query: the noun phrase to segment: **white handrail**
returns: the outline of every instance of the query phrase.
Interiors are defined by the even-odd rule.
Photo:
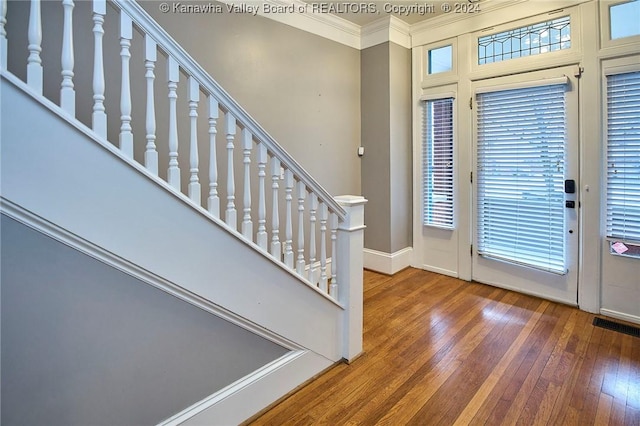
[[[160,177],[156,129],[158,120],[168,123],[168,133],[162,135],[161,154],[167,155],[166,175],[161,177],[178,195],[184,195],[181,180],[186,178],[185,191],[194,207],[203,208],[199,145],[198,120],[201,113],[206,114],[209,135],[208,192],[205,209],[216,219],[222,219],[227,227],[296,274],[309,285],[336,301],[343,285],[350,286],[349,281],[343,281],[345,271],[359,267],[344,260],[340,250],[340,230],[349,219],[350,210],[335,199],[316,181],[161,27],[133,0],[109,0],[110,4],[118,14],[119,61],[114,63],[109,72],[120,72],[120,113],[111,126],[112,132],[118,130],[118,145],[127,162],[136,165],[141,151],[144,155],[144,166],[152,176]],[[107,0],[93,0],[91,19],[93,23],[91,40],[86,40],[93,44],[92,109],[91,125],[94,132],[103,139],[107,138],[107,116],[105,106],[105,64],[103,56],[103,40]],[[64,20],[61,37],[63,41],[61,57],[62,76],[60,106],[71,123],[75,121],[75,91],[73,87],[73,66],[74,62],[73,25],[74,0],[63,0]],[[43,81],[41,0],[29,0],[27,84],[41,98]],[[130,63],[143,58],[145,89],[143,118],[144,134],[134,139],[132,121],[132,80]],[[158,50],[166,57],[166,77],[162,89],[156,93],[154,87]],[[0,0],[0,59],[4,62],[6,31],[6,0]],[[132,58],[134,27],[144,36],[144,54],[142,58]],[[186,78],[187,93],[184,100],[178,98],[181,75]],[[156,101],[165,112],[169,117],[156,117]],[[237,151],[241,151],[242,165],[237,164]],[[216,147],[219,130],[221,139],[219,153]],[[177,130],[183,126],[189,130],[183,134]],[[256,157],[257,179],[252,161]],[[185,117],[182,105],[189,106]],[[47,82],[56,77],[49,72]],[[224,176],[218,181],[220,170]]]
[[[223,109],[231,115],[259,141],[265,145],[270,153],[275,157],[302,182],[309,190],[317,195],[321,201],[326,203],[330,210],[336,213],[340,220],[344,220],[346,215],[345,211],[321,185],[311,177],[307,171],[296,161],[220,86],[163,28],[159,26],[143,8],[135,2],[123,0],[112,0],[112,2],[128,15],[143,31],[154,39],[163,50],[194,78],[198,81],[204,90],[217,99]]]
[[[226,184],[224,222],[232,233],[272,258],[274,262],[299,278],[324,297],[341,306],[343,325],[337,333],[345,360],[353,360],[362,350],[362,283],[365,198],[357,196],[333,197],[300,166],[192,57],[133,0],[111,0],[110,4],[118,10],[120,17],[119,37],[121,78],[119,127],[119,150],[107,141],[107,116],[105,106],[105,64],[103,56],[103,42],[106,0],[93,0],[92,21],[93,62],[91,130],[75,118],[75,92],[73,86],[74,47],[73,42],[73,0],[63,0],[64,14],[60,109],[43,96],[42,31],[41,0],[30,0],[29,11],[26,85],[6,70],[6,56],[9,40],[6,33],[7,0],[0,0],[0,74],[20,83],[25,90],[61,117],[124,161],[161,185],[180,199],[222,225],[221,197],[217,190]],[[134,158],[130,64],[134,24],[144,35],[145,100],[144,129],[144,168]],[[198,146],[198,115],[206,112],[209,140],[208,196],[205,211],[202,206]],[[158,149],[155,142],[157,120],[167,120],[156,116],[155,102],[159,97],[168,108],[168,133],[161,154],[168,154],[166,180],[158,174]],[[158,49],[167,55],[166,81],[157,98],[154,90],[155,72]],[[178,115],[178,89],[182,70],[188,79],[188,118]],[[236,193],[234,150],[238,131],[243,135],[236,148],[242,150],[242,168],[238,174],[244,175],[241,193]],[[179,150],[179,143],[188,146],[188,163],[182,159],[184,175],[189,177],[188,198],[182,192]],[[219,134],[227,143],[219,152],[216,147],[219,121],[225,125]],[[178,138],[187,136],[178,132],[178,118],[181,124],[189,127],[189,143]],[[252,211],[253,186],[257,186],[257,212]],[[238,233],[237,208],[242,208],[242,234]],[[226,158],[226,179],[218,182],[220,162],[224,171]],[[257,164],[257,183],[252,176],[252,160],[254,156]],[[259,227],[254,235],[254,215]],[[267,175],[272,187],[268,191]]]

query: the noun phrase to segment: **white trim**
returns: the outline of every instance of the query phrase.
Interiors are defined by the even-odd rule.
[[[370,249],[364,249],[364,268],[383,273],[388,275],[392,275],[410,266],[413,258],[413,247],[408,247],[391,254]]]
[[[300,0],[265,0],[259,3],[266,3],[271,5],[289,7],[294,12],[280,13],[264,13],[265,7],[258,7],[258,15],[275,21],[345,45],[357,49],[361,49],[361,27],[336,15],[328,13],[314,13],[311,9],[311,5]],[[238,4],[238,1],[232,0],[219,0],[223,3],[228,4]]]
[[[614,75],[633,72],[637,72],[640,68],[640,67],[636,61],[637,55],[636,57],[632,56],[628,58],[621,58],[615,61],[609,60],[615,64],[621,64],[617,65],[607,66],[603,64],[603,76],[608,77]]]
[[[247,419],[287,394],[320,372],[331,366],[332,362],[325,359],[309,351],[293,351],[267,365],[178,413],[160,424],[164,426],[172,426],[194,424],[238,424]]]
[[[602,0],[599,2],[600,24],[600,42],[602,50],[606,50],[618,47],[629,48],[633,49],[633,45],[640,42],[640,34],[616,39],[611,39],[611,25],[610,8],[624,3],[628,3],[629,0]]]
[[[0,212],[26,226],[96,260],[184,301],[263,338],[291,350],[299,350],[303,348],[271,331],[249,321],[175,284],[92,243],[19,206],[7,199],[0,197]]]
[[[353,48],[360,50],[390,41],[406,48],[416,47],[484,28],[495,23],[485,18],[493,19],[491,13],[505,9],[504,15],[516,20],[531,16],[532,14],[548,12],[549,8],[558,9],[572,6],[591,0],[555,0],[550,7],[547,3],[528,0],[494,1],[483,2],[481,12],[477,14],[446,14],[411,25],[392,15],[387,15],[374,22],[361,26],[331,13],[314,13],[309,4],[299,0],[263,0],[268,4],[293,7],[294,13],[264,13],[264,8],[259,8],[258,15],[341,44]],[[231,4],[238,2],[234,0],[221,0],[222,3]]]
[[[538,79],[534,80],[488,86],[479,87],[475,90],[474,94],[488,93],[500,91],[547,86],[556,85],[565,85],[569,83],[569,78],[565,75],[559,77]]]
[[[544,299],[574,307],[578,307],[577,301],[572,300],[568,300],[541,292],[532,291],[527,288],[510,285],[502,283],[498,283],[488,280],[478,281],[474,279],[473,282],[475,282],[491,286],[493,287],[500,288]]]
[[[446,92],[448,91],[444,91],[442,92],[436,92],[425,94],[419,97],[419,99],[421,102],[437,100],[448,98],[456,99],[457,93],[454,91]]]
[[[444,275],[450,276],[455,278],[459,278],[459,274],[455,271],[444,269],[424,264],[420,266],[421,269],[432,272]]]
[[[445,84],[454,83],[458,81],[458,37],[453,37],[428,45],[422,46],[421,52],[422,58],[421,64],[422,82],[422,87],[426,88],[444,85]],[[447,71],[432,73],[429,72],[430,66],[430,51],[439,49],[447,46],[451,46],[451,69]]]
[[[104,149],[130,166],[139,173],[151,180],[183,203],[189,206],[206,218],[224,229],[245,244],[261,254],[283,270],[295,277],[329,301],[344,309],[341,303],[320,290],[304,277],[302,277],[283,263],[278,261],[252,241],[248,240],[238,231],[228,226],[225,222],[211,214],[201,206],[196,204],[182,192],[178,192],[165,181],[152,173],[145,167],[127,156],[118,148],[94,132],[44,96],[39,95],[29,86],[8,71],[0,70],[0,77],[19,89],[70,125],[94,141]],[[342,207],[338,206],[343,213]]]
[[[165,52],[176,61],[185,72],[199,82],[206,93],[210,93],[220,104],[222,108],[230,112],[240,125],[251,132],[257,140],[265,145],[270,153],[279,160],[281,164],[296,175],[299,181],[304,183],[309,191],[318,195],[319,200],[326,204],[333,212],[337,214],[340,220],[344,220],[346,213],[333,199],[331,195],[283,148],[278,144],[276,140],[227,93],[184,49],[181,45],[176,42],[138,3],[122,0],[112,0],[114,4],[131,18],[136,25],[144,29],[145,33],[152,37]]]
[[[567,6],[544,11],[516,21],[510,20],[506,23],[469,33],[474,47],[469,50],[471,70],[469,75],[471,79],[475,80],[503,75],[526,72],[535,69],[546,69],[571,64],[576,64],[580,62],[582,49],[581,19],[580,8]],[[507,59],[501,61],[483,64],[479,64],[478,55],[478,44],[479,38],[487,35],[500,33],[558,19],[568,15],[570,22],[570,48],[515,58]]]
[[[600,314],[610,317],[638,324],[640,324],[640,316],[636,316],[612,310],[602,308],[600,310]]]
[[[0,198],[0,212],[5,215],[35,230],[101,262],[197,307],[290,350],[288,353],[189,407],[160,424],[167,425],[190,424],[189,421],[200,414],[206,419],[215,419],[217,425],[221,421],[225,424],[236,424],[242,422],[312,378],[332,365],[333,361],[293,343],[270,331],[254,324],[222,308],[95,245],[27,211],[4,198]],[[199,416],[195,423],[201,423]]]
[[[364,49],[388,42],[392,42],[408,49],[411,48],[411,39],[410,30],[411,26],[393,15],[389,15],[364,26],[361,29],[361,34],[360,49]]]
[[[510,1],[491,1],[483,2],[481,12],[472,14],[447,14],[415,24],[411,26],[412,46],[415,47],[433,43],[446,39],[473,32],[487,29],[491,27],[528,18],[540,14],[579,5],[592,0],[562,0],[546,1],[524,0],[514,0]]]

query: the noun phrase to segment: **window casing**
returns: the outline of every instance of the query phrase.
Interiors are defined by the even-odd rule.
[[[435,85],[442,86],[453,83],[457,80],[457,38],[438,41],[432,45],[421,47],[420,60],[422,72],[423,87],[427,87]]]
[[[472,55],[469,77],[475,81],[490,78],[566,66],[581,62],[582,38],[581,30],[582,16],[580,7],[569,7],[552,13],[540,14],[521,19],[516,22],[511,22],[471,33],[469,42],[474,44],[470,47]],[[495,62],[481,61],[478,43],[488,36],[506,34],[504,38],[515,36],[521,29],[524,33],[527,28],[532,28],[534,32],[544,33],[545,29],[537,26],[552,24],[555,26],[553,33],[545,34],[542,41],[549,45],[545,46],[532,46],[530,53],[525,54],[507,53],[503,51],[504,59]],[[520,46],[530,46],[521,43]],[[514,47],[518,47],[517,42]],[[540,40],[535,41],[539,44]]]
[[[423,110],[423,139],[422,159],[423,225],[432,226],[449,229],[454,228],[454,101],[452,97],[424,101]]]
[[[626,48],[636,54],[637,50],[633,45],[640,42],[640,22],[637,17],[640,13],[640,0],[603,0],[599,1],[601,21],[600,35],[602,48],[606,51],[607,49]],[[617,56],[621,53],[617,51],[613,54]]]

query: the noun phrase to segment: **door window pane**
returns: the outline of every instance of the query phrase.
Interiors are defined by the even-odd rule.
[[[566,121],[565,104],[565,84],[543,86],[491,92],[478,94],[477,164],[478,170],[477,197],[478,230],[478,253],[483,256],[500,259],[560,274],[566,274],[565,255],[565,211],[564,198]]]

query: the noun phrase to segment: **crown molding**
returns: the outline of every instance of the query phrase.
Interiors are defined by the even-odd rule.
[[[481,30],[508,22],[581,4],[592,0],[549,0],[545,1],[525,0],[484,0],[480,3],[482,8],[481,12],[470,14],[446,14],[412,25],[410,31],[412,38],[412,47],[428,44],[454,37],[462,34]]]
[[[359,50],[388,42],[392,42],[409,49],[485,28],[505,22],[504,17],[509,16],[513,20],[528,16],[577,5],[592,0],[550,0],[546,1],[518,0],[481,0],[482,11],[474,14],[463,14],[449,13],[415,24],[411,25],[392,15],[385,16],[369,24],[361,26],[329,13],[313,12],[311,5],[301,0],[256,0],[263,4],[284,8],[288,12],[276,13],[265,13],[265,7],[259,7],[258,15]],[[235,0],[218,0],[226,4],[243,4],[247,1]],[[502,10],[500,16],[491,14]]]
[[[361,28],[361,49],[365,49],[373,46],[387,42],[393,42],[408,49],[412,47],[411,42],[410,25],[392,15],[388,15],[371,23],[366,25]]]
[[[278,13],[265,13],[265,7],[259,8],[258,15],[322,37],[356,49],[361,49],[361,27],[358,25],[332,14],[313,12],[309,4],[299,0],[262,0],[261,3],[276,7],[283,7],[288,12]],[[236,0],[218,0],[226,4],[242,4],[247,2],[240,2]]]

